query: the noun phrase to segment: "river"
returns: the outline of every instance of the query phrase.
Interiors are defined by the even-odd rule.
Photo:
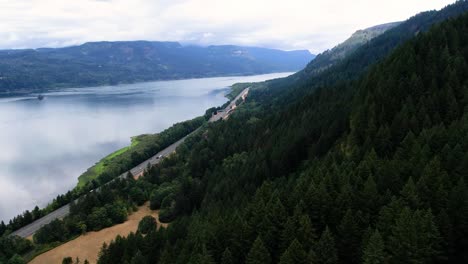
[[[31,210],[35,205],[44,206],[59,194],[64,193],[76,186],[78,176],[100,159],[110,153],[130,144],[130,138],[135,135],[160,132],[175,123],[202,115],[208,108],[221,105],[227,101],[225,95],[230,85],[239,82],[255,82],[287,76],[292,73],[277,73],[273,74],[250,76],[205,78],[197,79],[149,82],[114,86],[109,86],[59,89],[44,94],[44,100],[38,100],[36,95],[0,99],[0,218],[6,221],[27,209]]]

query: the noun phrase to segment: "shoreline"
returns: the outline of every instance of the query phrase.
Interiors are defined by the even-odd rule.
[[[126,146],[113,152],[112,152],[103,158],[97,161],[91,166],[85,169],[85,171],[76,177],[75,176],[76,182],[77,183],[78,183],[79,178],[90,169],[92,168],[103,159],[113,153],[118,152],[123,149],[128,148],[131,144],[128,146]],[[76,184],[70,189],[68,189],[59,193],[58,195],[63,195],[68,192],[72,192],[78,188],[79,188],[78,184],[77,184]],[[225,104],[226,104],[232,101],[229,97],[227,97],[230,91],[232,91],[232,86],[237,83],[233,83],[235,84],[230,85],[227,91],[228,93],[224,94],[224,98],[228,99],[227,100]],[[46,210],[52,206],[53,200],[48,200],[50,201],[46,202],[44,206],[40,207],[41,210]],[[64,206],[62,206],[56,209],[52,209],[55,207],[53,207],[47,211],[49,212],[45,214],[47,215],[58,210]],[[17,233],[15,232],[29,225],[26,225],[14,231],[13,233]],[[12,217],[15,217],[19,215],[23,215],[20,213]],[[7,221],[14,218],[9,218],[11,219],[5,220]],[[179,123],[177,122],[172,125]],[[219,78],[221,77],[216,77]],[[29,210],[31,209],[26,209]]]
[[[183,78],[167,79],[158,79],[142,81],[138,81],[125,83],[111,84],[91,85],[72,85],[56,86],[40,88],[36,89],[32,88],[22,88],[17,91],[7,92],[0,91],[0,99],[17,97],[30,96],[36,96],[40,94],[46,95],[48,93],[56,92],[62,89],[76,89],[89,88],[112,87],[116,87],[130,85],[148,83],[156,82],[185,81],[195,80],[202,79],[219,78],[228,77],[241,77],[260,76],[265,75],[287,73],[292,74],[298,71],[279,71],[277,72],[255,73],[243,74],[221,75],[206,76],[194,77]]]

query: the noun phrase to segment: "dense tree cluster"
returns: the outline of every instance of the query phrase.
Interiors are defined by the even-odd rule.
[[[159,221],[170,222],[168,227],[147,232],[145,228],[124,238],[119,236],[109,244],[104,244],[99,257],[99,264],[134,263],[438,263],[468,263],[468,153],[468,66],[468,13],[433,27],[396,48],[379,40],[369,43],[377,56],[364,57],[360,66],[353,69],[337,66],[331,76],[327,69],[315,84],[309,79],[283,86],[290,78],[253,89],[244,107],[239,107],[228,120],[209,124],[189,138],[171,155],[155,166],[148,168],[139,180],[118,180],[87,195],[71,206],[71,215],[52,223],[36,234],[35,240],[46,243],[61,241],[79,233],[103,228],[123,220],[133,207],[149,200],[151,209],[159,209]],[[461,1],[439,12],[425,14],[409,20],[429,26],[442,19],[461,12],[467,5],[467,1]],[[393,32],[395,39],[403,36]],[[402,43],[393,38],[395,46]],[[374,65],[376,58],[383,60]],[[280,92],[278,87],[289,88]]]
[[[38,244],[48,244],[54,242],[63,242],[68,240],[74,236],[91,231],[97,231],[125,221],[129,213],[133,211],[136,205],[141,204],[134,201],[135,195],[133,190],[142,190],[139,188],[135,187],[138,183],[133,180],[117,180],[109,184],[101,187],[99,191],[92,192],[70,204],[70,214],[61,220],[57,219],[39,229],[34,235],[34,242]],[[145,194],[143,202],[148,199]]]
[[[32,222],[37,219],[41,218],[44,214],[44,211],[40,209],[37,205],[31,213],[28,209],[21,215],[19,215],[10,220],[8,225],[7,225],[2,221],[1,220],[0,227],[0,236],[8,230],[10,231],[15,230]]]
[[[11,264],[21,264],[25,263],[20,255],[21,255],[29,251],[33,247],[31,241],[17,237],[11,237],[5,236],[0,238],[0,263]]]
[[[466,72],[468,59],[468,14],[436,26],[398,48],[382,62],[371,68],[359,81],[323,87],[276,112],[264,112],[252,99],[247,108],[241,108],[226,122],[217,122],[188,141],[172,159],[149,170],[142,180],[156,187],[150,197],[155,208],[170,210],[174,216],[170,225],[146,236],[136,233],[127,238],[119,238],[102,249],[100,263],[125,263],[137,258],[144,263],[463,263],[468,261],[468,191],[466,183],[468,175],[468,77]]]
[[[139,223],[138,227],[138,231],[142,233],[143,234],[147,234],[155,230],[156,230],[157,225],[156,220],[153,216],[145,216]]]
[[[395,27],[388,30],[363,45],[347,56],[328,65],[326,70],[319,70],[325,66],[320,59],[322,54],[318,56],[318,60],[311,61],[305,69],[289,77],[285,78],[268,81],[267,85],[270,89],[264,89],[250,95],[250,97],[255,96],[255,100],[262,102],[264,107],[266,106],[271,107],[275,110],[282,108],[284,103],[293,103],[305,95],[320,87],[334,85],[338,82],[346,84],[361,77],[363,72],[376,63],[382,60],[391,52],[400,45],[409,40],[419,33],[427,31],[431,26],[447,19],[455,17],[468,11],[468,1],[464,0],[458,0],[457,2],[444,8],[439,11],[431,11],[423,12],[414,16]],[[254,85],[262,87],[266,84]]]

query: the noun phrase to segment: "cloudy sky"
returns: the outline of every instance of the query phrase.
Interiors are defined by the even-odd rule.
[[[356,30],[383,23],[403,20],[421,11],[441,8],[455,0],[293,0],[134,0],[0,0],[0,48],[17,48],[56,47],[79,44],[88,41],[111,40],[173,40],[200,45],[221,44],[253,45],[284,49],[309,49],[312,53],[316,53],[332,47],[345,39]]]

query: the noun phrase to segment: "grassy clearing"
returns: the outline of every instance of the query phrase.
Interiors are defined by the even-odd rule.
[[[40,254],[35,254],[35,258],[32,258],[31,264],[54,263],[61,263],[62,259],[69,256],[76,260],[77,256],[83,262],[85,258],[92,264],[97,262],[99,252],[104,242],[108,244],[118,235],[125,237],[131,232],[136,232],[139,223],[144,216],[151,215],[157,219],[158,219],[158,211],[152,211],[149,207],[149,202],[144,205],[139,207],[138,210],[129,215],[127,220],[123,223],[97,231],[91,231],[74,239],[50,249]],[[157,222],[158,226],[167,226],[167,224],[161,224],[158,220]]]
[[[88,191],[95,188],[99,185],[109,181],[147,159],[158,152],[162,150],[202,125],[205,120],[202,116],[197,118],[183,122],[175,124],[169,128],[159,133],[151,134],[144,134],[132,138],[130,146],[125,147],[114,152],[108,155],[91,167],[78,178],[78,183],[76,189],[76,193],[81,190]],[[91,184],[95,179],[97,184]]]
[[[132,137],[131,140],[131,145],[120,149],[108,155],[91,167],[88,170],[78,177],[78,182],[77,187],[80,188],[84,186],[89,182],[95,179],[102,173],[105,171],[106,167],[112,159],[124,153],[139,144],[139,140],[140,136],[136,136],[138,137]]]

